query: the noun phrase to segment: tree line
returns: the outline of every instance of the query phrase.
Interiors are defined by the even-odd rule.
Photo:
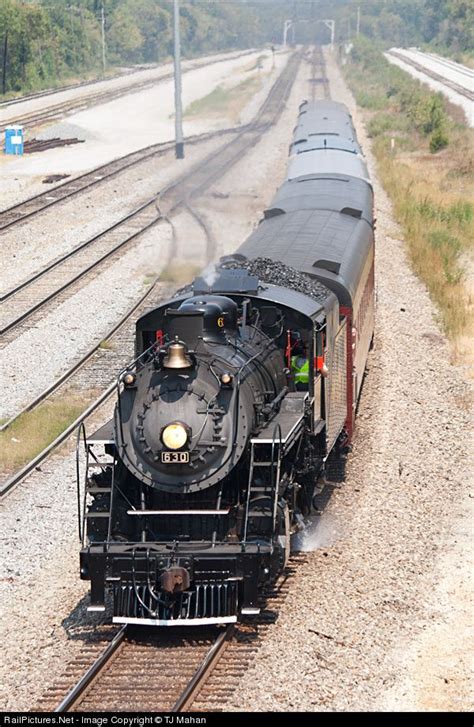
[[[162,61],[172,55],[173,1],[167,0],[0,0],[0,89],[1,93],[22,92],[52,86],[72,77],[83,78],[103,72],[102,29],[105,37],[107,68]],[[336,41],[342,42],[353,37],[358,29],[367,37],[386,44],[411,45],[429,42],[459,51],[473,50],[474,6],[471,0],[180,0],[180,18],[183,56],[187,57],[219,51],[253,47],[281,42],[284,20],[290,18],[296,20],[294,40],[298,43],[329,42],[329,31],[319,20],[333,17],[336,21]]]
[[[470,0],[367,0],[360,2],[353,0],[351,6],[360,5],[362,12],[360,29],[365,36],[383,42],[387,45],[397,45],[407,47],[411,45],[429,44],[434,48],[443,48],[453,53],[474,51],[474,3]]]
[[[102,21],[104,26],[106,65],[112,67],[161,62],[172,55],[173,0],[67,0],[50,0],[31,2],[16,0],[0,0],[0,91],[4,93],[32,90],[52,85],[69,77],[83,77],[102,72]],[[185,57],[214,52],[258,46],[272,41],[272,33],[260,3],[243,0],[236,2],[200,0],[181,0],[180,19],[182,51]]]

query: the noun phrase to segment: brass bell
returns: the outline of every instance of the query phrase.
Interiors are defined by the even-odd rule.
[[[176,341],[168,345],[166,354],[163,360],[163,368],[174,369],[180,369],[192,367],[192,360],[187,354],[187,349],[182,343]]]

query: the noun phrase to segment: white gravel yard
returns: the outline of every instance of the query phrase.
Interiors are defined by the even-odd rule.
[[[174,88],[172,79],[159,84],[156,89],[149,88],[69,116],[63,121],[49,126],[45,137],[58,136],[65,138],[76,137],[86,139],[85,143],[18,157],[0,156],[0,194],[4,208],[30,195],[44,190],[41,180],[49,174],[77,174],[145,146],[174,138]],[[275,56],[276,68],[272,69],[271,52],[259,51],[239,58],[232,58],[183,74],[183,109],[195,100],[204,97],[219,85],[235,85],[251,76],[258,58],[264,57],[261,73],[264,78],[267,73],[277,73],[286,62],[286,53],[280,53]],[[203,117],[184,118],[184,134],[189,135],[224,127],[229,124],[225,116],[214,116],[210,119]]]
[[[469,389],[461,369],[453,367],[448,346],[435,323],[436,312],[423,286],[410,270],[388,198],[378,182],[367,136],[353,99],[333,63],[328,64],[332,97],[350,106],[367,157],[375,190],[377,226],[377,318],[375,350],[371,355],[359,413],[356,439],[343,489],[336,490],[321,520],[322,538],[293,583],[280,614],[233,699],[231,709],[302,711],[438,710],[465,711],[472,709],[472,687],[469,655],[472,651],[471,597],[472,502],[468,492],[470,471],[466,460],[469,449]]]
[[[164,75],[173,71],[173,66],[172,62],[162,64],[141,69],[115,77],[85,84],[76,88],[72,88],[35,98],[26,98],[13,104],[5,104],[0,107],[0,124],[16,115],[21,115],[44,109],[62,103],[73,100],[86,98],[91,95],[117,89],[133,88],[137,83],[160,78]],[[182,61],[182,71],[191,69],[198,64],[207,61],[212,62],[220,58],[231,58],[241,52],[229,52],[231,53],[215,54]]]

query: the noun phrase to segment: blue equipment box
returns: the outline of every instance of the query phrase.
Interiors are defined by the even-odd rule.
[[[4,152],[7,154],[22,155],[24,148],[23,126],[14,125],[5,128],[5,137]]]

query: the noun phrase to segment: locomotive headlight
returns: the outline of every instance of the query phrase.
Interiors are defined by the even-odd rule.
[[[166,448],[172,450],[177,450],[183,447],[186,443],[188,439],[188,433],[184,425],[178,422],[167,425],[164,429],[161,435],[162,441]]]

